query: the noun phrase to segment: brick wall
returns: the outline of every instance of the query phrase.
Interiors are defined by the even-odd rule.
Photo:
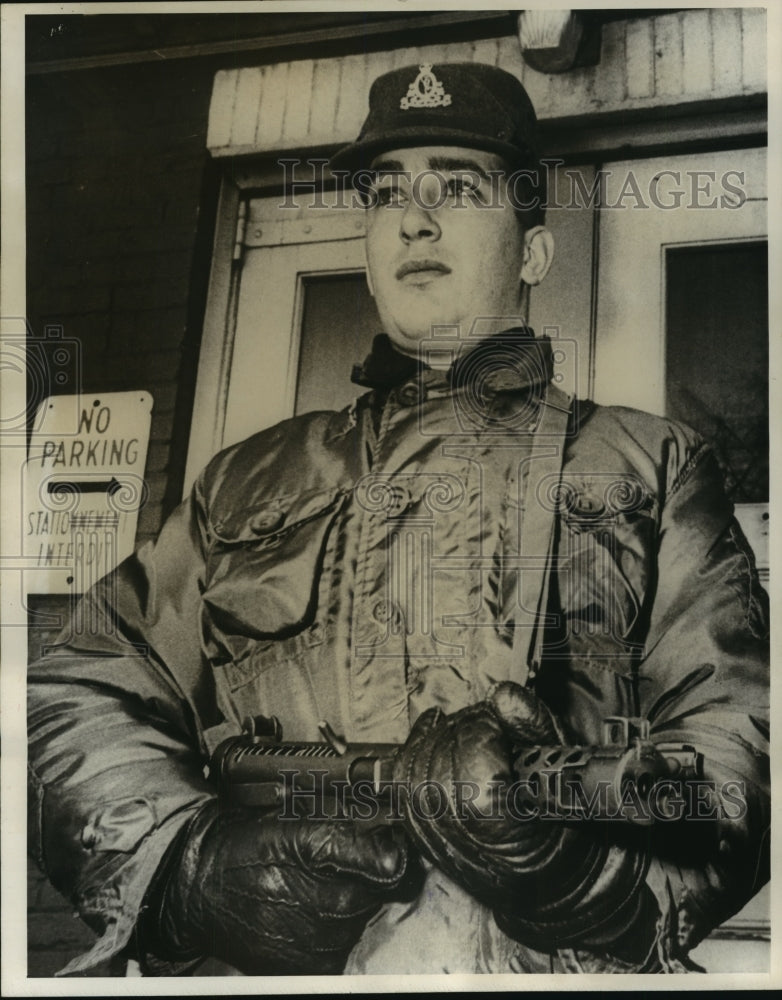
[[[81,388],[84,392],[147,389],[154,398],[146,477],[151,494],[139,517],[138,542],[154,536],[180,494],[208,261],[211,219],[217,193],[214,172],[204,145],[214,67],[182,59],[173,63],[30,75],[27,81],[27,174],[28,317],[34,336],[41,336],[47,323],[61,326],[65,337],[82,342]],[[94,936],[31,863],[28,878],[28,976],[51,975],[90,946]],[[67,614],[66,598],[30,598],[30,656],[56,631],[55,620]]]
[[[154,399],[147,477],[150,497],[140,516],[139,540],[157,533],[166,502],[170,507],[177,484],[169,483],[169,473],[180,465],[182,443],[174,434],[178,403],[193,390],[187,381],[197,349],[197,320],[190,294],[202,190],[208,162],[204,134],[213,73],[179,63],[30,76],[27,88],[28,317],[36,335],[49,323],[62,325],[64,335],[82,341],[82,389],[87,392],[147,389]]]

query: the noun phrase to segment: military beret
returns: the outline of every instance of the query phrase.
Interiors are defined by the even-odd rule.
[[[537,120],[533,106],[522,84],[512,74],[491,65],[476,63],[444,63],[435,65],[406,66],[381,75],[373,82],[369,96],[369,113],[356,141],[338,151],[331,159],[332,169],[354,172],[368,166],[373,158],[384,150],[425,145],[455,145],[490,151],[502,155],[513,168],[533,167],[538,161]]]

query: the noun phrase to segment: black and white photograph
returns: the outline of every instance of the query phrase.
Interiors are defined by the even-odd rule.
[[[770,988],[773,978],[770,636],[773,448],[782,416],[769,393],[778,382],[778,228],[778,119],[767,120],[780,91],[780,22],[771,5],[500,7],[391,0],[386,3],[2,3],[2,454],[3,996],[572,990]]]

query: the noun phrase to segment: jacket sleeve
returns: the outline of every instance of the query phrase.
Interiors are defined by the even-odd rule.
[[[130,938],[147,887],[169,843],[198,806],[214,794],[203,775],[204,758],[200,746],[201,704],[215,703],[201,666],[199,617],[204,563],[204,536],[202,508],[197,490],[168,520],[156,544],[147,544],[83,597],[60,639],[29,671],[28,827],[31,852],[55,886],[73,902],[78,913],[100,936],[92,950],[69,964],[61,973],[82,971],[120,951]]]
[[[682,819],[654,823],[650,835],[651,859],[646,882],[660,909],[649,959],[651,966],[673,972],[692,967],[686,954],[713,929],[735,913],[768,881],[770,812],[769,734],[768,600],[758,580],[753,553],[733,515],[732,505],[725,495],[720,471],[709,448],[688,435],[688,440],[673,440],[668,458],[659,526],[656,576],[648,600],[648,627],[644,652],[635,677],[638,715],[649,719],[654,742],[680,741],[694,746],[704,757],[703,780],[688,798]],[[590,972],[595,963],[583,954],[581,967]]]
[[[640,714],[649,718],[654,741],[681,741],[694,745],[704,756],[704,781],[695,802],[688,804],[689,817],[681,822],[657,824],[655,857],[649,876],[675,944],[686,952],[745,904],[769,879],[770,782],[769,771],[769,636],[767,596],[759,584],[754,557],[725,496],[720,472],[709,449],[702,447],[670,487],[661,522],[656,591],[644,659],[638,677]]]

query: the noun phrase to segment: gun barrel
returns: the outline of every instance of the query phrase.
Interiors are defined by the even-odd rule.
[[[225,797],[234,804],[265,808],[282,804],[293,794],[321,793],[349,800],[358,789],[379,799],[384,799],[393,775],[393,756],[398,747],[394,744],[356,744],[349,746],[342,752],[327,743],[309,742],[273,742],[268,739],[243,735],[226,739],[216,749],[211,759],[210,772],[217,780]]]
[[[517,756],[514,766],[515,774],[542,815],[567,819],[621,819],[642,825],[649,825],[652,821],[651,811],[644,807],[658,782],[671,776],[665,760],[650,743],[636,743],[628,747],[617,744],[589,746],[540,746],[524,748]]]

